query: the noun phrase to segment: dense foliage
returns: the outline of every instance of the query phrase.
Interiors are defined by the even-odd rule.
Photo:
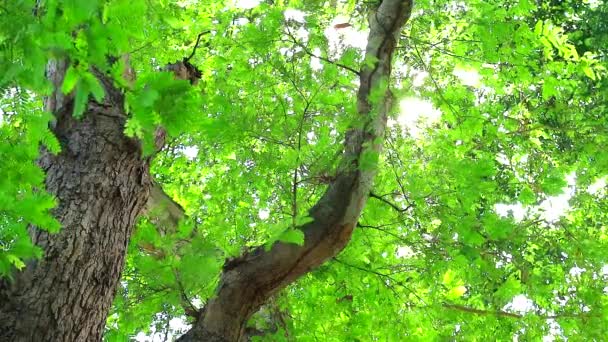
[[[605,177],[608,169],[608,85],[607,81],[608,5],[600,1],[479,1],[419,0],[399,42],[392,82],[395,106],[382,155],[366,158],[371,168],[379,160],[374,189],[349,245],[339,256],[287,287],[250,320],[250,326],[269,331],[261,340],[346,341],[562,339],[601,340],[608,335],[608,237]],[[174,337],[186,328],[188,311],[199,309],[214,292],[223,263],[254,247],[279,240],[301,243],[302,236],[293,227],[307,220],[306,214],[333,176],[345,133],[356,112],[356,93],[371,1],[250,1],[222,2],[147,0],[17,0],[0,3],[0,140],[0,276],[9,278],[42,252],[29,241],[28,225],[55,232],[61,228],[52,215],[53,197],[44,191],[44,174],[36,165],[39,145],[58,153],[64,145],[47,128],[53,116],[43,111],[43,99],[52,89],[44,73],[48,60],[68,57],[71,63],[61,89],[75,94],[74,116],[81,116],[88,98],[101,99],[105,94],[92,70],[111,73],[124,91],[130,117],[124,134],[142,139],[146,158],[152,158],[154,179],[185,210],[186,218],[173,230],[159,229],[153,220],[142,217],[131,242],[124,275],[106,329],[107,341],[122,341],[134,336]],[[196,85],[176,78],[163,67],[193,54],[189,61],[202,72]],[[169,141],[161,152],[154,152],[155,128],[164,127]]]

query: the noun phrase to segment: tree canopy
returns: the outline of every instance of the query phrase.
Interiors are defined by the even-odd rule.
[[[138,219],[133,232],[126,228],[128,248],[115,266],[121,280],[107,287],[114,298],[102,332],[105,341],[201,340],[196,327],[210,324],[214,306],[226,308],[238,297],[244,336],[255,341],[603,340],[608,334],[608,204],[607,197],[608,147],[608,4],[598,0],[415,1],[377,0],[288,1],[108,0],[11,0],[0,4],[0,199],[0,301],[16,296],[10,285],[33,280],[21,275],[34,265],[62,273],[62,264],[40,263],[53,257],[47,241],[73,230],[64,215],[82,203],[63,194],[95,194],[97,190],[84,180],[71,188],[53,183],[52,177],[86,177],[86,172],[64,175],[53,170],[59,159],[114,152],[99,142],[93,151],[82,149],[78,142],[99,116],[126,116],[117,133],[135,144],[142,169],[149,166],[149,188],[131,187],[139,173],[115,191],[124,200],[139,191],[151,199],[124,210]],[[96,243],[75,233],[62,242],[88,248]],[[89,215],[73,218],[85,227]]]

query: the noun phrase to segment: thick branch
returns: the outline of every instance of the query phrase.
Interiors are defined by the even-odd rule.
[[[150,190],[150,195],[146,209],[146,214],[150,220],[154,223],[161,234],[164,235],[169,234],[175,231],[180,220],[185,217],[184,209],[164,192],[162,188],[159,184],[154,183]]]
[[[244,334],[246,321],[271,295],[340,252],[347,244],[369,194],[376,171],[374,165],[361,165],[364,158],[380,153],[388,114],[391,107],[391,93],[388,87],[392,57],[400,30],[410,16],[412,0],[385,0],[369,18],[370,30],[364,64],[360,72],[360,86],[357,97],[358,121],[347,132],[341,166],[336,177],[320,200],[308,213],[313,221],[299,228],[305,234],[305,242],[303,246],[278,242],[268,251],[261,247],[236,259],[225,265],[215,298],[210,299],[192,329],[179,340],[184,341],[239,341]]]

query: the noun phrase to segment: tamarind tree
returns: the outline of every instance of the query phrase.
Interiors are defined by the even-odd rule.
[[[607,122],[606,50],[608,33],[604,20],[608,6],[595,1],[452,1],[448,0],[310,1],[20,0],[0,3],[0,204],[0,341],[306,341],[556,339],[602,339],[607,327],[608,233],[606,226]]]

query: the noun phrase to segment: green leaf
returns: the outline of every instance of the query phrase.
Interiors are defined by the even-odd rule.
[[[88,87],[87,87],[90,91],[97,102],[102,102],[105,96],[105,91],[102,85],[98,79],[90,73],[86,73],[88,74],[85,74],[85,79],[87,83]]]
[[[444,285],[448,285],[454,282],[456,276],[455,272],[449,269],[444,273],[442,281]]]
[[[541,186],[544,193],[549,196],[557,195],[563,193],[564,189],[567,185],[567,183],[563,175],[557,172],[552,172],[545,178]]]
[[[304,245],[304,234],[301,230],[297,229],[293,228],[295,229],[289,229],[285,230],[282,234],[280,234],[277,240],[284,242],[291,243],[301,246]]]
[[[17,268],[19,270],[21,270],[25,267],[25,263],[18,257],[14,255],[10,254],[9,253],[6,257],[10,264],[11,264]]]
[[[585,64],[584,64],[581,66],[582,70],[586,76],[593,80],[596,80],[596,76],[593,70],[589,65]]]
[[[87,106],[89,94],[88,86],[83,83],[79,83],[76,87],[75,96],[74,101],[73,116],[77,118],[81,118]]]
[[[465,286],[461,285],[459,286],[457,286],[449,290],[446,296],[449,299],[456,299],[461,297],[467,292],[467,288]]]
[[[65,75],[64,78],[61,90],[65,94],[67,94],[71,92],[80,80],[80,75],[74,66],[70,65],[67,70]]]
[[[524,205],[535,204],[536,202],[536,195],[529,186],[525,185],[524,185],[518,197],[519,202],[520,202]]]

